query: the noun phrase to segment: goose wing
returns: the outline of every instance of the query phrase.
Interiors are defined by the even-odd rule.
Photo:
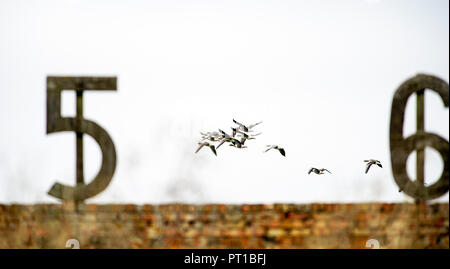
[[[243,146],[247,138],[246,137],[242,137],[240,141],[240,142]]]
[[[238,125],[240,126],[244,126],[242,123],[238,122],[234,119],[233,118],[233,122]]]
[[[210,148],[215,155],[217,156],[217,153],[214,145],[210,145]]]
[[[368,164],[367,162],[365,173],[367,174],[372,164],[370,161]]]
[[[223,144],[227,141],[223,140],[217,145],[216,149],[217,149]]]
[[[239,134],[239,135],[244,137],[247,138],[249,137],[249,135],[241,131],[237,130],[236,129],[236,133]]]
[[[225,132],[223,130],[219,129],[220,132],[224,137],[229,139],[230,138],[232,137],[230,136]]]
[[[238,125],[239,125],[240,128],[247,132],[248,132],[248,128],[243,124],[238,122],[234,119],[233,118],[233,122]]]
[[[195,153],[199,152],[199,150],[206,144],[202,143],[199,143],[199,146],[195,152]]]
[[[286,154],[285,156],[285,152],[284,148],[280,148],[278,149],[282,156],[283,155],[285,158]]]
[[[249,129],[251,129],[258,125],[262,123],[262,121],[258,122],[254,124],[249,125],[248,128]]]

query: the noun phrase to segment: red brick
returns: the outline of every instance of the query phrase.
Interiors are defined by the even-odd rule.
[[[64,248],[64,239],[79,236],[84,248],[224,248],[281,248],[364,248],[366,240],[370,237],[379,239],[383,248],[448,248],[448,235],[439,237],[448,231],[448,203],[431,205],[408,203],[395,204],[379,203],[349,204],[253,204],[235,205],[213,204],[203,205],[181,204],[149,205],[103,205],[89,204],[80,206],[80,212],[74,212],[67,203],[63,206],[59,204],[17,205],[0,205],[0,248]]]

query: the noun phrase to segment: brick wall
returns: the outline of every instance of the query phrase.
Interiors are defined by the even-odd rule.
[[[263,204],[225,205],[221,204],[201,205],[178,204],[156,205],[100,205],[92,204],[82,205],[77,213],[72,204],[0,205],[0,248],[65,248],[66,241],[73,238],[79,240],[81,248],[364,248],[368,239],[378,239],[381,248],[449,248],[449,204],[418,205],[409,203],[399,204],[366,203],[362,204]]]

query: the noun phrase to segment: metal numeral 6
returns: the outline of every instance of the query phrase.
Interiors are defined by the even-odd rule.
[[[436,134],[425,132],[424,127],[424,89],[435,91],[440,95],[445,107],[449,107],[449,84],[435,76],[419,74],[414,77],[409,79],[399,86],[394,95],[391,111],[390,132],[390,140],[391,162],[394,178],[397,184],[403,192],[419,201],[435,199],[449,191],[449,165],[448,161],[449,145],[448,141]],[[425,187],[423,178],[424,170],[424,150],[426,146],[431,147],[439,152],[444,163],[443,173],[438,181],[431,185]],[[405,111],[407,100],[413,93],[417,93],[417,132],[406,138],[403,137],[403,128]],[[417,150],[417,177],[415,181],[411,181],[406,170],[407,157],[415,150]]]

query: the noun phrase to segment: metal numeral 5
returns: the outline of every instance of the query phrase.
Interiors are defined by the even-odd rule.
[[[66,131],[75,131],[77,136],[76,143],[77,147],[76,183],[75,187],[64,185],[59,183],[55,183],[47,194],[63,200],[82,201],[96,195],[105,189],[109,184],[113,176],[116,165],[116,151],[112,139],[104,129],[94,122],[83,118],[83,92],[87,90],[116,90],[117,81],[116,77],[61,77],[51,76],[47,78],[47,134]],[[99,172],[93,180],[89,184],[85,184],[83,173],[83,134],[88,134],[99,144],[102,154],[102,164]],[[76,96],[77,110],[76,117],[61,117],[61,92],[64,90],[72,90],[76,91]]]

